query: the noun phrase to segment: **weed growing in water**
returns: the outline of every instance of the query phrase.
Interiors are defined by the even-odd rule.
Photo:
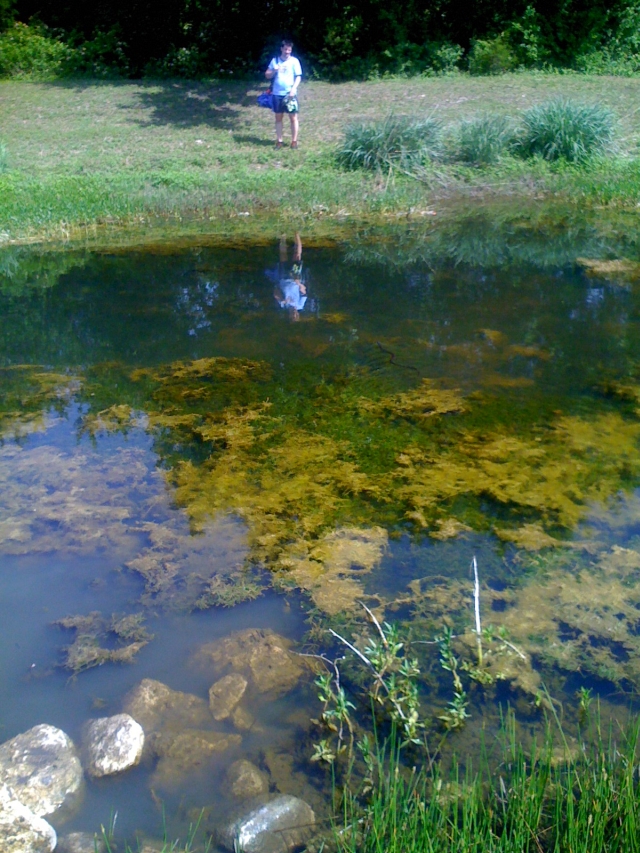
[[[541,851],[597,853],[604,851],[637,851],[640,802],[637,772],[638,722],[625,731],[603,735],[597,722],[593,742],[582,742],[575,758],[566,752],[559,761],[550,725],[542,745],[528,753],[515,740],[514,719],[509,715],[498,738],[497,749],[491,760],[500,770],[491,769],[487,755],[478,773],[468,766],[464,775],[456,764],[449,779],[444,779],[437,765],[412,773],[402,762],[401,753],[393,739],[370,754],[374,767],[372,792],[367,800],[346,789],[343,814],[345,828],[335,834],[339,853],[424,853],[459,853]]]
[[[614,118],[610,110],[598,104],[590,105],[560,98],[531,108],[522,115],[522,126],[515,148],[525,157],[539,156],[549,161],[563,160],[574,163],[582,162],[591,156],[603,153],[610,147],[614,137]]]
[[[507,151],[514,138],[514,125],[506,115],[488,114],[461,123],[457,132],[457,159],[469,164],[479,166],[484,166],[497,163]]]
[[[391,114],[381,121],[349,125],[346,129],[345,138],[337,152],[337,160],[340,165],[349,169],[361,168],[385,172],[395,169],[402,171],[409,172],[440,156],[442,150],[441,127],[439,122],[432,118],[415,119]]]

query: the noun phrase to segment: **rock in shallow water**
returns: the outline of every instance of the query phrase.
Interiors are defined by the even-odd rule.
[[[243,799],[252,798],[268,792],[268,781],[266,775],[257,767],[252,763],[244,758],[236,761],[228,768],[227,775],[227,780],[230,785],[233,796]]]
[[[229,717],[242,698],[246,690],[248,683],[246,679],[239,673],[232,673],[225,676],[213,684],[209,691],[209,706],[214,719],[219,721]]]
[[[56,847],[57,840],[56,833],[52,826],[21,803],[12,799],[9,790],[5,787],[0,790],[0,850],[4,853],[52,853]]]
[[[151,679],[144,679],[125,697],[124,710],[143,727],[146,736],[169,725],[179,728],[199,728],[211,722],[211,715],[206,702],[199,697],[171,689],[161,682]]]
[[[41,724],[0,745],[0,785],[6,785],[12,797],[24,805],[36,815],[42,817],[53,814],[62,808],[69,809],[77,799],[81,789],[83,776],[81,764],[72,741],[64,732],[50,725]]]
[[[93,833],[83,832],[73,832],[59,838],[58,845],[55,849],[55,853],[106,853],[106,845],[104,841]]]
[[[285,638],[268,629],[250,629],[233,633],[219,640],[203,645],[196,654],[196,660],[200,665],[209,666],[219,672],[231,670],[242,673],[250,680],[258,693],[269,693],[275,696],[282,695],[295,687],[306,670],[304,663],[290,651],[291,642]]]
[[[299,798],[288,795],[278,795],[269,800],[255,801],[219,831],[218,835],[220,843],[228,850],[240,853],[288,853],[303,845],[312,835],[315,822],[315,814],[309,805]]]
[[[129,714],[120,714],[110,717],[97,719],[90,722],[85,729],[83,746],[85,755],[87,773],[95,778],[119,773],[138,764],[142,755],[144,744],[144,730]]]

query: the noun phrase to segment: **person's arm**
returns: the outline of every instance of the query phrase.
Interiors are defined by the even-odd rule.
[[[271,80],[277,75],[279,68],[274,57],[271,61],[265,73],[266,80]]]
[[[296,60],[296,64],[294,67],[294,82],[289,94],[291,97],[295,97],[297,92],[298,87],[302,77],[302,72],[301,67],[299,61]]]

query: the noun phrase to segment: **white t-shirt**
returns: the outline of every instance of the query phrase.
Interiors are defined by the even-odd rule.
[[[283,300],[278,300],[280,307],[285,308],[290,306],[297,310],[302,310],[307,300],[307,296],[302,294],[300,288],[299,283],[291,279],[280,280],[280,285],[284,298]]]
[[[274,56],[269,65],[269,70],[276,70],[277,65],[280,64],[280,69],[272,79],[272,90],[274,95],[281,97],[287,95],[293,86],[296,77],[302,77],[302,72],[300,62],[296,57],[290,56],[285,62]]]

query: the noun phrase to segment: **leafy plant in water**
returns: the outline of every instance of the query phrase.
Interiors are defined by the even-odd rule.
[[[559,98],[526,110],[522,117],[522,125],[515,147],[524,157],[539,156],[548,161],[556,161],[562,159],[572,163],[583,162],[591,156],[605,152],[612,144],[614,137],[614,117],[610,110],[598,104],[591,105]]]
[[[382,172],[397,170],[411,173],[440,156],[442,150],[441,129],[439,122],[432,118],[417,119],[391,114],[381,121],[349,125],[346,129],[345,137],[337,152],[338,163],[345,168],[354,169],[360,168]]]
[[[447,708],[439,717],[447,730],[455,730],[463,727],[468,716],[468,698],[463,686],[458,670],[460,663],[453,651],[452,642],[453,637],[452,630],[445,625],[442,635],[436,638],[439,647],[441,668],[451,673],[453,681],[454,698],[449,703]]]

